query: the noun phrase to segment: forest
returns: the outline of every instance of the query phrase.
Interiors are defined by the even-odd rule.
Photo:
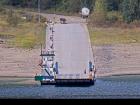
[[[62,11],[72,13],[79,13],[79,12],[82,7],[86,7],[90,8],[91,12],[91,18],[93,21],[94,22],[98,23],[102,23],[106,21],[113,23],[117,21],[122,22],[122,21],[128,23],[135,22],[139,22],[140,18],[140,0],[39,0],[40,1],[41,9],[41,10],[54,9],[57,11]],[[38,6],[38,0],[5,0],[1,0],[0,3],[1,6],[5,6],[5,5],[17,7],[28,8],[37,8]]]

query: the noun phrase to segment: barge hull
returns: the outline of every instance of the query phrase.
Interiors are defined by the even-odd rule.
[[[67,85],[68,86],[88,86],[86,85],[90,86],[88,85],[94,85],[95,80],[94,82],[94,80],[86,79],[57,79],[54,81],[49,81],[51,82],[47,81],[41,81],[41,85],[50,85],[63,86]]]

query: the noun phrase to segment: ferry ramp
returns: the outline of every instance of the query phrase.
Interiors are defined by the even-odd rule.
[[[89,69],[89,61],[93,62],[94,64],[92,49],[89,36],[88,30],[86,25],[81,23],[73,23],[71,24],[55,24],[54,27],[54,44],[55,58],[55,62],[58,62],[59,67],[58,65],[59,74],[65,75],[69,74],[68,75],[72,74],[75,75],[77,74],[83,77],[80,78],[84,78],[88,77]],[[86,75],[85,73],[86,70]]]

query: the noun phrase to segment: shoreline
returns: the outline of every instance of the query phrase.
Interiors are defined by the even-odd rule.
[[[94,54],[95,64],[97,71],[96,77],[98,78],[103,77],[117,75],[140,75],[140,64],[139,66],[140,58],[140,44],[131,44],[127,45],[125,44],[122,44],[118,45],[112,45],[96,46],[92,46],[93,48]],[[40,73],[40,68],[38,65],[40,58],[40,49],[35,49],[29,50],[14,48],[8,48],[1,45],[0,46],[0,51],[1,49],[0,56],[1,60],[0,61],[0,79],[1,77],[20,78],[24,78],[22,77],[29,78],[33,78],[35,75]]]
[[[95,64],[97,71],[97,77],[109,76],[118,75],[136,75],[140,74],[140,64],[139,66],[140,58],[140,44],[138,43],[136,44],[125,44],[109,45],[97,46],[93,46],[94,56],[95,60]]]
[[[131,74],[133,73],[127,73],[129,74],[125,73],[116,74],[118,73],[114,74],[116,73],[112,73],[108,74],[98,75],[97,78],[111,77],[115,77],[126,76],[140,76],[140,73],[135,73]],[[0,80],[2,78],[15,79],[34,79],[34,77],[32,76],[27,76],[29,77],[25,76],[0,76]]]
[[[99,78],[112,77],[117,77],[124,76],[122,77],[127,76],[140,76],[140,73],[130,74],[125,73],[123,74],[124,73],[120,74],[114,74],[116,73],[112,74],[114,73],[110,74],[99,75],[95,78]]]

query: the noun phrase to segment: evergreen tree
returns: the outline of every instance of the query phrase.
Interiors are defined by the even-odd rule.
[[[129,23],[136,19],[137,18],[137,14],[136,10],[137,12],[138,2],[140,0],[123,0],[122,8],[122,12],[123,16],[125,22]]]
[[[119,13],[121,12],[123,16],[124,21],[128,23],[129,23],[135,20],[136,19],[140,20],[140,0],[40,0],[41,2],[41,9],[45,10],[48,9],[52,9],[50,10],[57,9],[59,11],[69,12],[74,13],[78,13],[81,9],[83,7],[88,7],[91,11],[93,15],[91,17],[93,18],[91,18],[94,22],[101,23],[105,21],[106,19],[107,12],[113,11],[111,13],[119,11]],[[38,0],[0,0],[0,6],[2,7],[4,5],[11,5],[15,7],[17,6],[21,7],[30,8],[37,8],[37,6]]]
[[[106,21],[107,9],[107,4],[106,0],[96,0],[95,5],[94,12],[92,18],[93,18],[93,22],[100,24],[100,23],[104,23]]]
[[[140,18],[140,0],[138,0],[137,8],[136,13],[138,21]]]
[[[121,2],[123,1],[121,0],[107,0],[107,9],[110,11],[119,11]]]

